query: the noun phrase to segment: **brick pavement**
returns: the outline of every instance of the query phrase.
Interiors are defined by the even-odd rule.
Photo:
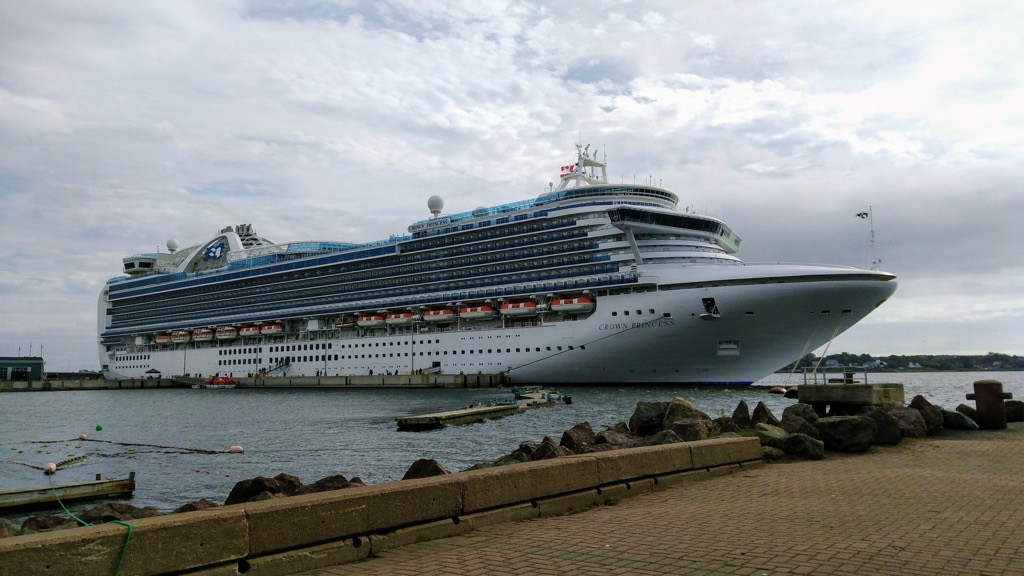
[[[1014,423],[1006,431],[947,432],[939,437],[907,441],[893,448],[875,448],[862,455],[829,454],[825,461],[772,464],[642,495],[575,514],[490,526],[456,537],[414,544],[386,551],[364,561],[301,573],[306,576],[451,574],[473,576],[516,574],[544,576],[591,575],[830,575],[1024,575],[1024,424]]]

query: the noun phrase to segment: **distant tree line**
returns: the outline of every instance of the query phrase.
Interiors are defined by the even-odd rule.
[[[874,357],[867,354],[855,354],[843,352],[820,358],[813,354],[809,354],[797,362],[797,371],[820,365],[864,366],[873,370],[884,371],[888,370],[959,371],[1024,370],[1024,357],[992,352],[982,355],[894,355]],[[795,364],[791,363],[782,370],[792,371]]]

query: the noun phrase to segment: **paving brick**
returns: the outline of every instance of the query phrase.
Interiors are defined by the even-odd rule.
[[[1024,423],[1011,423],[1005,431],[953,432],[856,455],[829,454],[825,461],[781,463],[733,470],[731,474],[692,476],[650,492],[574,514],[490,525],[460,536],[399,547],[357,563],[304,572],[301,576],[393,575],[438,573],[468,576],[526,574],[548,576],[630,574],[649,576],[672,574],[723,576],[791,576],[802,574],[830,576],[964,574],[1021,575],[1024,569],[1024,490]]]

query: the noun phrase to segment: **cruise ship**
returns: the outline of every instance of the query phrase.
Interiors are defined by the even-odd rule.
[[[326,376],[424,373],[504,374],[515,384],[635,385],[640,384],[749,384],[808,354],[851,327],[888,299],[898,286],[892,273],[841,266],[744,263],[736,256],[741,240],[721,219],[677,209],[678,195],[653,184],[609,184],[605,161],[578,144],[575,163],[562,167],[558,182],[534,199],[446,215],[441,197],[428,199],[429,218],[410,224],[407,234],[369,243],[310,241],[275,243],[257,234],[250,223],[223,228],[208,241],[183,248],[170,239],[166,251],[124,257],[124,274],[105,283],[98,300],[98,353],[107,378],[143,378],[147,375]]]

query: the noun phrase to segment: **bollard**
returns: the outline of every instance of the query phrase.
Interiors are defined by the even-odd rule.
[[[974,382],[974,392],[966,395],[966,400],[975,400],[976,404],[979,428],[991,430],[1007,428],[1006,414],[1004,400],[1012,398],[1012,394],[1002,392],[1002,382],[995,380],[981,380]]]

